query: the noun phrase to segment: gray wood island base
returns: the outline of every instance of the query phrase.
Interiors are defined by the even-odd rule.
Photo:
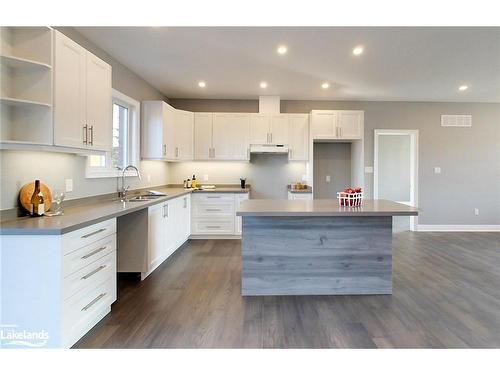
[[[280,295],[330,295],[363,294],[392,294],[392,215],[418,215],[417,209],[390,201],[366,201],[360,208],[342,207],[335,200],[292,201],[270,200],[250,200],[242,203],[238,213],[242,218],[242,296]]]

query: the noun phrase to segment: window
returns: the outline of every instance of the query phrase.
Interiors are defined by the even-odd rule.
[[[104,154],[94,155],[87,156],[86,178],[115,177],[120,175],[120,170],[130,164],[138,166],[139,162],[139,118],[140,104],[135,100],[113,89],[112,112],[112,151]]]

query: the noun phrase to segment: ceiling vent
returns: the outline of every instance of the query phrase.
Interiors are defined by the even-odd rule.
[[[444,127],[471,127],[472,125],[472,116],[470,115],[441,115],[441,126]]]

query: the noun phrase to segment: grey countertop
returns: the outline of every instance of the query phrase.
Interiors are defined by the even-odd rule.
[[[141,210],[153,205],[188,194],[209,193],[247,193],[250,189],[242,189],[239,187],[222,187],[211,190],[187,190],[181,187],[154,188],[154,189],[168,195],[150,201],[130,202],[123,203],[116,199],[95,202],[64,208],[64,216],[55,216],[51,217],[45,216],[37,218],[25,216],[6,221],[0,223],[0,235],[59,235],[79,229],[105,220],[124,215],[136,211]]]
[[[337,200],[328,199],[308,200],[269,200],[253,199],[242,202],[236,216],[417,216],[419,212],[417,208],[386,200],[364,200],[362,206],[358,207],[348,207],[340,206]]]

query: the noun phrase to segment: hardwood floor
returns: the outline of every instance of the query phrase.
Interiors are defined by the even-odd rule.
[[[377,348],[500,348],[500,233],[402,233],[395,234],[393,259],[394,283],[392,296],[316,296],[240,297],[240,240],[191,240],[143,282],[133,278],[120,277],[118,300],[112,307],[112,312],[74,346],[78,348]]]

